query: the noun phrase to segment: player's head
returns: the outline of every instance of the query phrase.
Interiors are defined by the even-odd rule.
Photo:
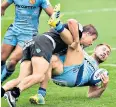
[[[109,56],[111,52],[111,47],[109,45],[105,44],[98,44],[95,49],[94,52],[94,56],[99,63],[101,63],[105,61]]]
[[[90,24],[88,25],[83,26],[83,30],[82,34],[81,43],[84,47],[88,47],[88,46],[92,45],[93,42],[97,39],[98,35],[98,33],[96,29],[93,25]]]

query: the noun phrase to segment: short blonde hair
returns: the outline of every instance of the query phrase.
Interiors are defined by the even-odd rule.
[[[102,44],[98,44],[95,49],[98,47],[103,45],[107,46],[110,50],[111,53],[111,46],[105,43],[100,43]]]

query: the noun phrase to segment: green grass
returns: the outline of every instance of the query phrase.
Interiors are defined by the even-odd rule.
[[[50,0],[53,5],[53,6],[58,3],[61,3],[61,10],[64,14],[63,18],[62,16],[62,21],[66,23],[66,20],[70,18],[74,18],[78,20],[83,24],[88,24],[90,23],[94,25],[98,29],[99,33],[99,37],[97,41],[91,47],[87,48],[87,51],[93,50],[96,44],[101,43],[105,43],[103,42],[110,44],[112,48],[116,48],[116,33],[115,29],[116,15],[116,1],[114,0],[65,0]],[[96,99],[89,99],[85,96],[87,96],[87,87],[79,88],[65,88],[57,86],[50,81],[49,86],[47,90],[46,103],[46,105],[41,105],[41,107],[90,107],[114,107],[116,104],[116,80],[115,75],[116,77],[116,70],[115,72],[116,67],[104,66],[100,66],[105,68],[109,71],[110,81],[107,89],[100,98]],[[36,93],[39,85],[35,85],[22,93],[17,103],[17,107],[38,107],[38,105],[31,105],[28,100],[30,96]],[[2,27],[1,31],[2,39],[9,25],[13,22],[14,12],[14,6],[12,6],[8,8],[4,17],[2,17],[1,26]],[[39,32],[41,33],[48,30],[49,26],[47,24],[48,17],[43,12],[41,18],[40,16],[40,21]],[[112,51],[112,53],[108,59],[105,63],[106,64],[116,64],[116,51]],[[16,71],[7,81],[17,77],[17,76],[19,72],[19,65],[18,63],[16,70]],[[115,11],[98,11],[98,10],[102,10],[104,8],[115,8]],[[4,99],[5,98],[2,98],[2,102],[1,107],[8,107],[8,105]],[[88,10],[97,10],[97,11],[92,12],[88,13],[87,12],[83,12]],[[75,13],[71,15],[71,12]],[[11,18],[8,20],[9,16]]]

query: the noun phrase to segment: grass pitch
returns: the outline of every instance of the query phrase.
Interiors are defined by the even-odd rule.
[[[105,43],[103,42],[110,44],[113,49],[113,50],[109,58],[105,63],[100,65],[101,67],[105,68],[109,71],[110,81],[107,89],[100,98],[94,99],[90,99],[86,98],[87,94],[88,87],[78,88],[79,87],[71,88],[66,88],[58,86],[57,86],[51,82],[50,80],[48,90],[47,88],[46,104],[40,106],[47,107],[114,107],[116,104],[116,69],[116,42],[116,28],[115,30],[116,22],[116,1],[114,0],[64,0],[50,0],[53,5],[53,6],[58,3],[61,3],[61,12],[65,15],[61,18],[63,22],[67,22],[65,21],[70,18],[74,18],[78,20],[80,23],[85,24],[93,24],[97,29],[99,33],[99,37],[95,43],[91,47],[87,48],[88,53],[89,52],[99,43]],[[34,105],[30,104],[28,100],[30,96],[35,94],[37,92],[38,86],[39,85],[35,85],[22,93],[17,103],[17,107],[37,107],[41,105]],[[14,16],[14,6],[10,6],[7,10],[5,15],[1,20],[1,31],[2,39],[9,25],[13,22]],[[40,33],[44,33],[42,32],[49,30],[49,25],[48,27],[47,22],[48,18],[47,15],[43,12],[40,18],[39,34]],[[19,65],[18,63],[16,70],[16,71],[7,81],[17,77],[19,72]],[[2,97],[1,102],[1,107],[8,107],[8,105],[6,101]]]

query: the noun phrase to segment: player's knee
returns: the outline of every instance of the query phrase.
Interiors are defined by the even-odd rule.
[[[7,64],[7,68],[13,70],[15,67],[17,63],[17,61],[15,60],[9,60]]]
[[[54,55],[52,55],[51,62],[51,63],[57,61],[58,60],[58,56]]]
[[[7,56],[6,55],[1,53],[1,59],[2,61],[6,61],[7,60]]]
[[[39,74],[41,75],[33,75],[33,81],[39,83],[37,82],[42,82],[44,80],[45,76],[43,73],[43,75]]]
[[[20,83],[22,80],[23,79],[19,77],[16,79],[17,83]]]
[[[56,62],[52,62],[51,64],[52,68],[53,69],[57,67],[57,66]]]
[[[58,56],[54,55],[52,55],[52,58],[51,63],[50,63],[53,69],[57,67],[59,64],[60,58],[59,60]]]

